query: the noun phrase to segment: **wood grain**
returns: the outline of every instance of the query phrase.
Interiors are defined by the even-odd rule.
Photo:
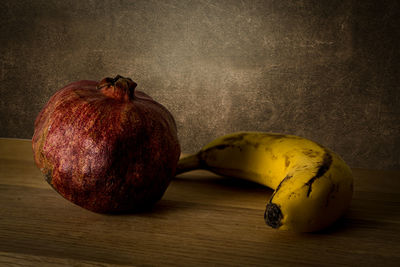
[[[345,265],[396,266],[400,264],[400,215],[399,172],[354,169],[356,184],[353,202],[345,217],[329,229],[319,233],[303,234],[275,230],[266,226],[263,219],[264,207],[273,190],[240,180],[217,176],[204,171],[197,171],[176,177],[159,203],[150,211],[137,214],[113,215],[102,215],[87,211],[67,201],[49,187],[34,164],[29,140],[0,139],[0,265],[12,266],[25,265],[37,266],[50,265],[56,266],[159,265],[202,266],[217,265],[246,266],[251,265]]]

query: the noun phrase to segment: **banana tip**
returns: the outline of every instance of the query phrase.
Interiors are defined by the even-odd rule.
[[[283,217],[281,210],[279,205],[272,203],[268,203],[265,210],[264,217],[266,224],[272,227],[273,228],[278,228],[282,225],[281,221]]]

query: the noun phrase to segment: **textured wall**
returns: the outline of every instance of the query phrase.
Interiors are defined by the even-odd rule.
[[[297,134],[317,141],[337,151],[353,167],[394,169],[400,167],[400,152],[399,27],[399,1],[249,1],[186,1],[182,0],[138,1],[62,1],[46,0],[26,1],[2,0],[0,4],[1,11],[0,46],[0,136],[26,138],[32,137],[34,119],[47,100],[57,89],[70,82],[82,79],[98,80],[104,77],[119,74],[133,78],[138,84],[138,89],[146,92],[170,109],[176,119],[183,151],[193,152],[217,136],[239,130],[258,130]]]

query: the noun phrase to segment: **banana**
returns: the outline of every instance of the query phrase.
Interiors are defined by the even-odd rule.
[[[206,145],[197,153],[181,158],[178,164],[177,174],[197,169],[205,169],[217,174],[245,179],[269,187],[274,191],[266,206],[264,217],[266,224],[274,228],[299,232],[311,232],[320,230],[327,227],[341,217],[350,205],[353,192],[353,178],[352,171],[339,155],[315,142],[298,136],[259,132],[236,132],[218,138]]]

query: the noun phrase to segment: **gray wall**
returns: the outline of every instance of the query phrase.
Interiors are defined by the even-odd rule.
[[[193,152],[219,135],[240,130],[252,130],[269,131],[300,135],[315,140],[337,151],[353,167],[388,169],[400,169],[400,156],[399,24],[399,1],[251,1],[247,0],[237,1],[147,1],[66,1],[44,0],[28,1],[2,0],[0,4],[1,11],[0,46],[0,136],[26,138],[32,137],[34,119],[49,97],[60,88],[70,82],[83,79],[99,80],[104,77],[119,74],[130,77],[138,83],[138,89],[146,92],[170,109],[177,122],[183,152]]]

